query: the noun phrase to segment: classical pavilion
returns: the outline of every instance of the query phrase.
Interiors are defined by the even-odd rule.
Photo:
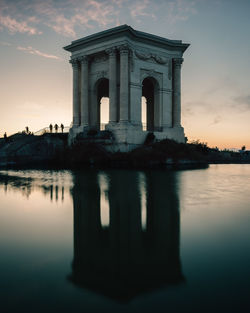
[[[144,143],[148,134],[153,133],[157,141],[167,138],[181,142],[185,142],[184,130],[181,124],[181,68],[183,61],[183,54],[189,45],[179,40],[171,40],[147,33],[138,31],[127,25],[122,25],[74,41],[63,49],[71,52],[70,62],[73,68],[73,119],[69,135],[70,145],[81,135],[86,135],[91,131],[103,131],[100,118],[100,111],[101,101],[103,97],[109,98],[109,120],[104,129],[112,134],[113,141],[108,148],[115,151],[129,151]],[[146,124],[142,124],[142,100],[144,96],[146,116]]]

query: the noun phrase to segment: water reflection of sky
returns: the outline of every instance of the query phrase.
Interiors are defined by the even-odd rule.
[[[51,308],[55,311],[66,312],[70,310],[93,312],[167,312],[244,312],[249,309],[250,249],[250,169],[249,165],[216,165],[204,170],[182,171],[175,172],[151,171],[144,172],[111,170],[107,171],[0,171],[0,297],[3,308],[11,312],[24,311],[44,312]],[[126,296],[122,297],[127,288],[131,289]],[[127,301],[122,303],[115,301],[122,298]]]

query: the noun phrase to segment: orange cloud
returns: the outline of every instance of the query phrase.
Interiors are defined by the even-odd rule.
[[[41,56],[46,58],[60,60],[60,58],[58,56],[52,55],[45,53],[33,48],[34,47],[28,46],[29,47],[24,47],[18,46],[17,49],[18,50],[26,52],[30,54]]]

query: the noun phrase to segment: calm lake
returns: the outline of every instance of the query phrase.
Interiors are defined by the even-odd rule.
[[[250,308],[250,165],[211,165],[208,169],[177,171],[154,170],[150,171],[115,170],[99,171],[93,169],[80,171],[52,171],[28,170],[22,171],[0,170],[0,312],[142,312],[249,312]]]

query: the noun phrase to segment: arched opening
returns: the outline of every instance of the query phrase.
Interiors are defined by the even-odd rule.
[[[142,106],[142,116],[143,130],[152,131],[157,130],[155,129],[159,127],[159,121],[158,123],[159,117],[159,87],[157,82],[154,78],[150,77],[148,77],[143,80],[142,85],[142,102],[141,100]]]
[[[97,123],[101,131],[105,129],[105,125],[109,122],[109,80],[105,78],[103,78],[98,81],[97,86]]]

